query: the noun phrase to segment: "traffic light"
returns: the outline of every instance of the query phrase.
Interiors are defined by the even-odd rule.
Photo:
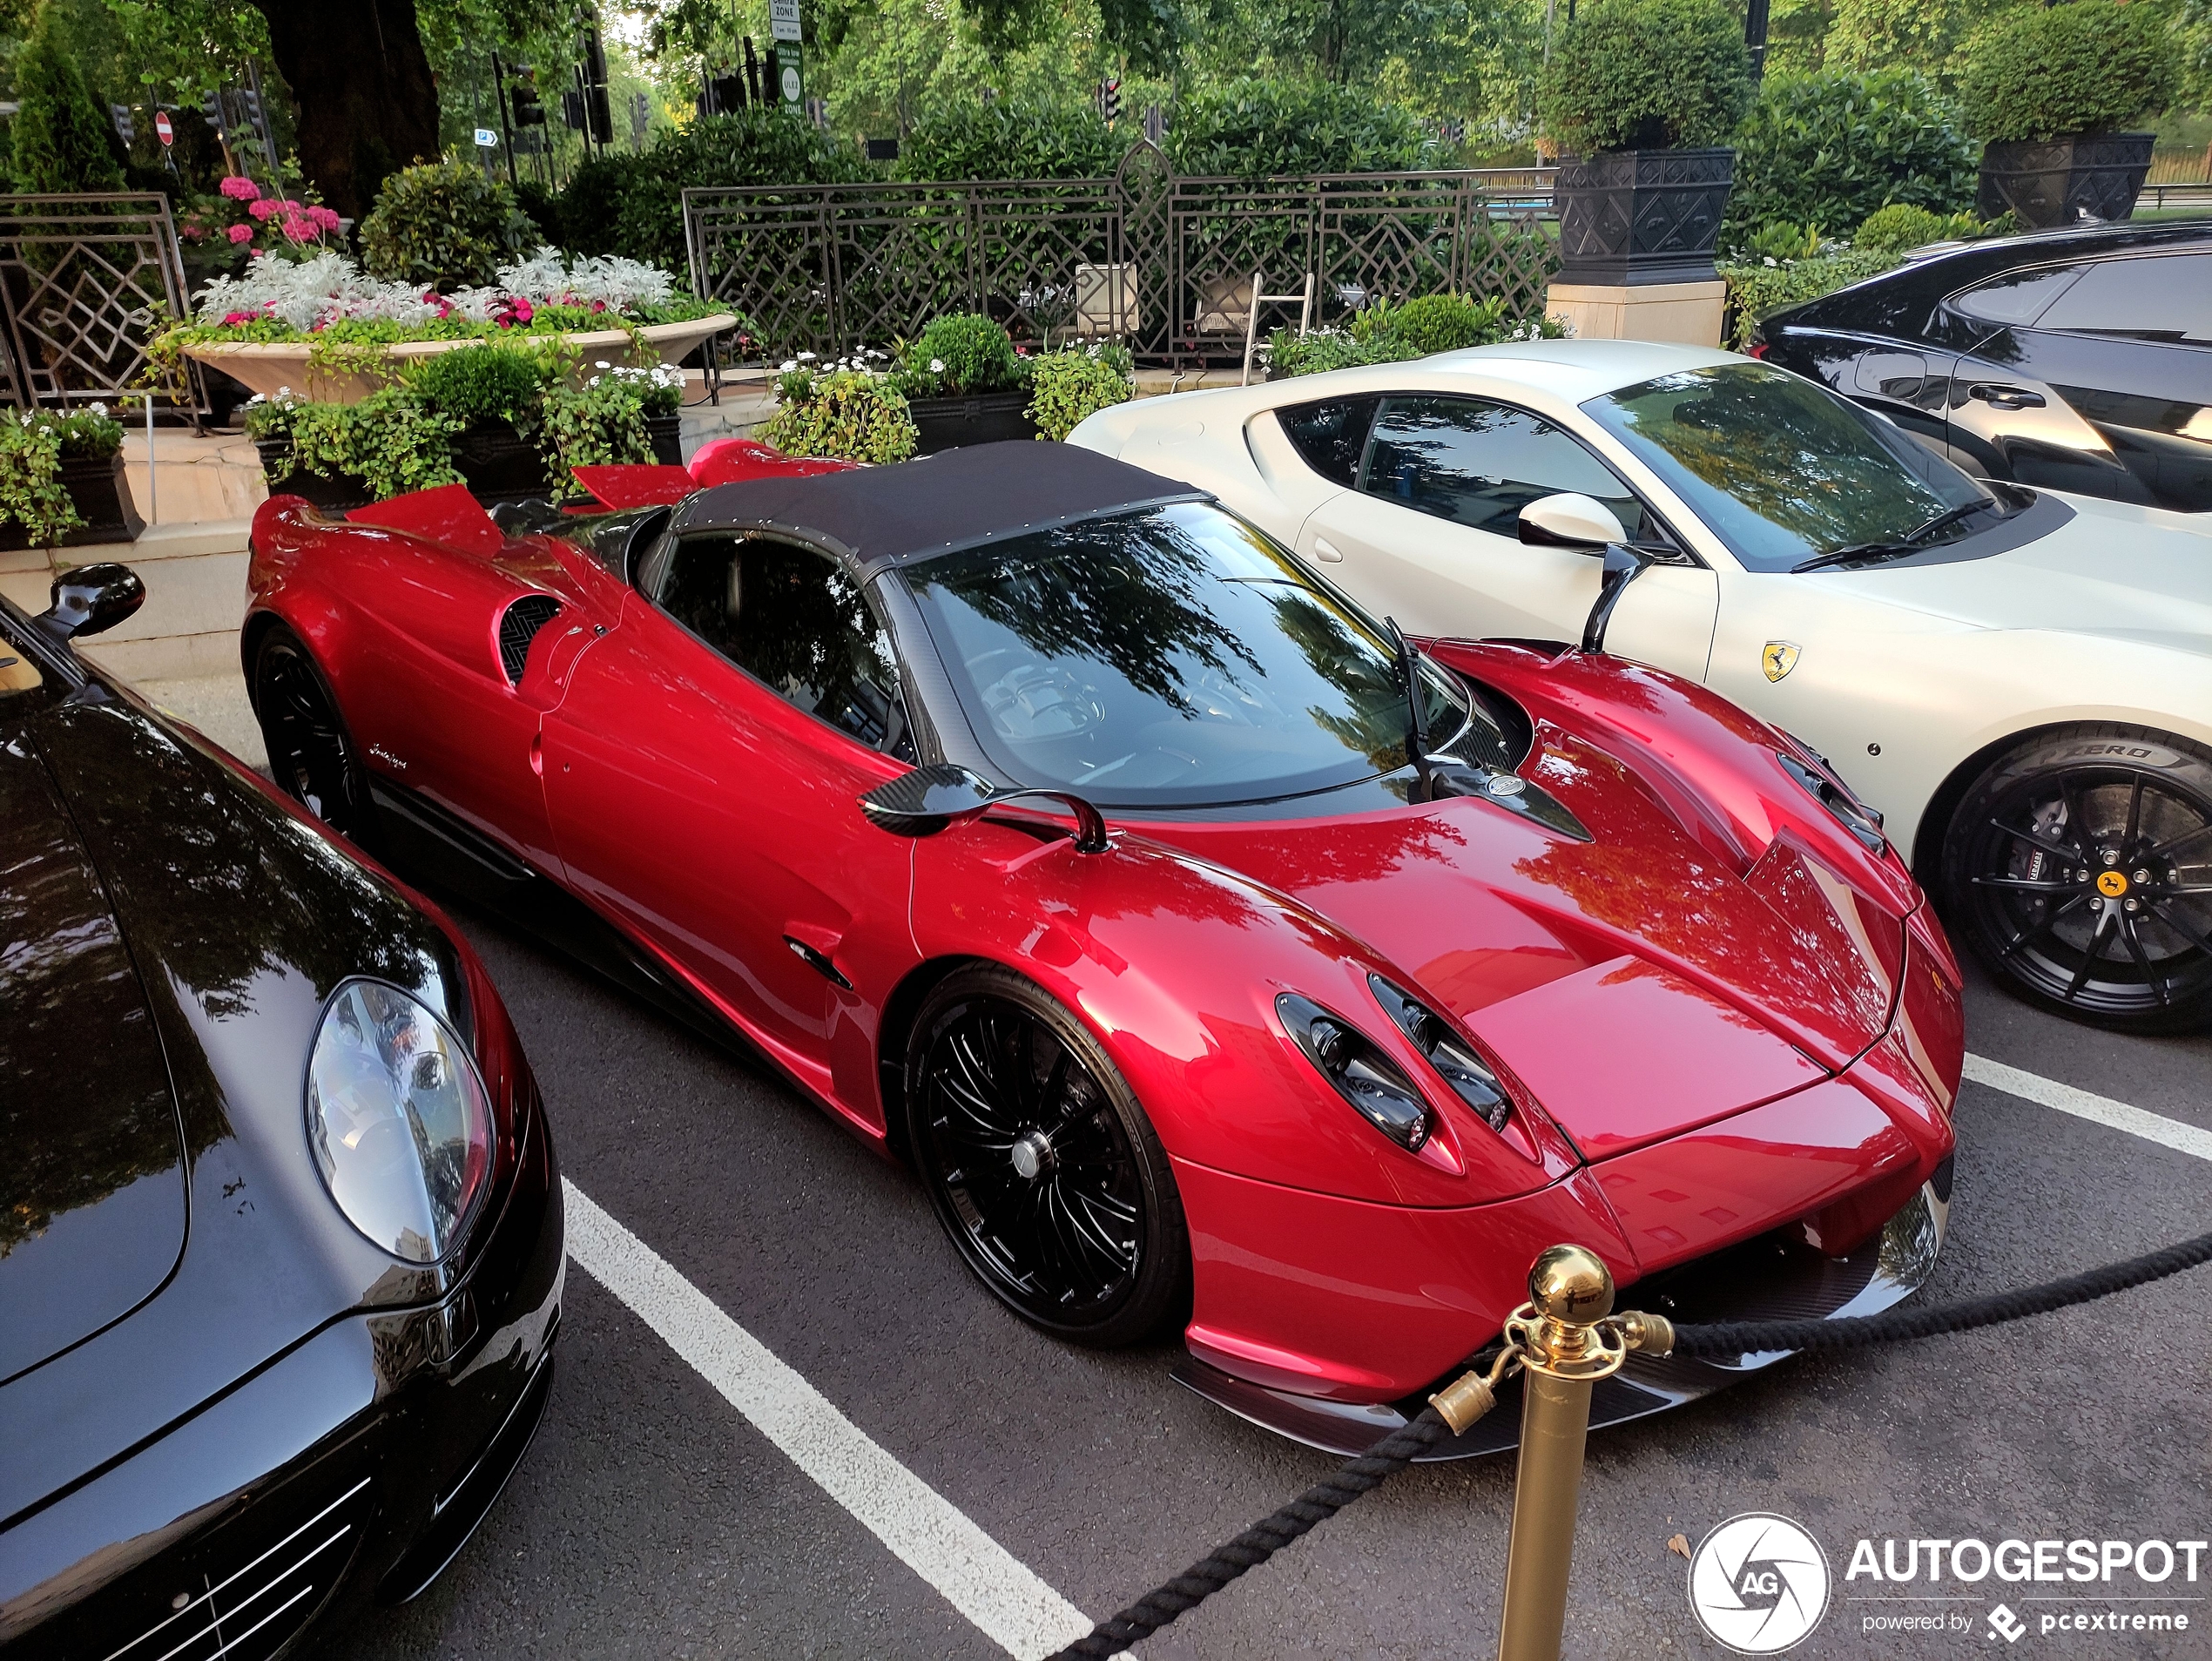
[[[1103,81],[1098,84],[1096,95],[1098,108],[1104,121],[1110,126],[1117,120],[1120,111],[1120,79],[1115,78]]]
[[[574,86],[563,89],[562,102],[564,125],[571,130],[581,132],[585,130],[587,123],[584,97],[581,90]]]
[[[226,129],[224,108],[219,92],[211,91],[204,96],[200,106],[208,126],[219,133]]]
[[[121,104],[111,104],[111,111],[114,125],[119,137],[126,146],[135,141],[135,127],[131,106]]]
[[[534,71],[527,65],[515,65],[514,78],[509,93],[512,125],[517,128],[542,126],[546,123],[546,112],[532,80]]]

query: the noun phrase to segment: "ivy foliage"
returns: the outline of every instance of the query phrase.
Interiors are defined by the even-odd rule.
[[[60,476],[64,458],[111,458],[120,448],[124,430],[100,406],[66,412],[32,410],[0,419],[0,522],[21,525],[30,546],[56,546],[64,534],[84,523]]]
[[[538,227],[523,213],[507,185],[462,162],[441,162],[410,165],[388,177],[359,228],[365,269],[380,280],[416,283],[444,292],[492,284],[499,267],[525,257],[543,240]]]
[[[840,368],[818,374],[807,368],[787,372],[779,379],[779,408],[759,433],[762,441],[792,456],[838,458],[874,464],[906,460],[914,455],[920,436],[906,400],[886,377],[859,368]]]
[[[1956,105],[1924,78],[1910,71],[1879,70],[1864,73],[1830,71],[1769,78],[1736,136],[1737,159],[1722,246],[1734,246],[1754,228],[1777,221],[1813,226],[1832,235],[1845,233],[1878,208],[1898,202],[1943,213],[1966,208],[1974,197],[1979,159]]]
[[[62,6],[51,3],[40,8],[30,36],[15,57],[15,82],[20,106],[11,123],[12,165],[16,189],[32,193],[70,193],[121,190],[125,185],[124,171],[116,155],[112,128],[94,102],[66,35]]]
[[[2160,6],[2120,3],[2113,0],[2074,0],[2068,3],[2005,11],[1971,39],[1959,88],[1969,130],[1989,142],[2037,140],[2122,130],[2168,107],[2180,89],[2181,49]]]
[[[1565,152],[1581,154],[1640,149],[1693,148],[1726,143],[1753,102],[1753,88],[1741,20],[1727,0],[1592,0],[1565,29],[1541,78],[1538,102],[1541,124]]]
[[[573,469],[579,466],[651,463],[655,459],[649,422],[676,413],[681,400],[681,375],[659,368],[636,369],[610,367],[589,377],[581,388],[556,380],[545,389],[539,412],[538,442],[556,485],[556,496],[582,496],[587,494],[575,480]]]
[[[1040,355],[1034,362],[1027,415],[1038,427],[1040,438],[1062,442],[1081,422],[1099,410],[1127,402],[1134,395],[1132,358],[1127,348],[1117,344],[1095,344]]]

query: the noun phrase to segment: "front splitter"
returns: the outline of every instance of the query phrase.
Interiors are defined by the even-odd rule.
[[[1933,1271],[1946,1227],[1952,1163],[1948,1160],[1869,1244],[1842,1259],[1825,1257],[1791,1231],[1778,1231],[1639,1281],[1623,1293],[1623,1304],[1665,1315],[1676,1325],[1739,1320],[1843,1319],[1872,1314],[1899,1303],[1925,1284]],[[1422,1397],[1370,1405],[1328,1401],[1253,1384],[1187,1354],[1172,1370],[1176,1381],[1241,1418],[1311,1447],[1347,1456],[1366,1452],[1421,1410]],[[1630,1355],[1622,1369],[1594,1388],[1589,1423],[1593,1428],[1626,1422],[1693,1401],[1785,1359],[1791,1351],[1750,1352],[1730,1361]],[[1511,1448],[1519,1442],[1521,1388],[1517,1378],[1501,1387],[1497,1408],[1466,1432],[1415,1456],[1421,1462],[1473,1457]],[[1469,1359],[1469,1365],[1487,1364],[1494,1346]]]

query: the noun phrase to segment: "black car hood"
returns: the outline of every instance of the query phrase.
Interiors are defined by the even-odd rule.
[[[0,1048],[0,1384],[126,1315],[165,1281],[184,1247],[187,1213],[182,1138],[164,1056],[145,996],[107,896],[41,757],[25,741],[0,741],[0,1015],[7,1031]]]

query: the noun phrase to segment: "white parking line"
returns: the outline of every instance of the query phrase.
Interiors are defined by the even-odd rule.
[[[2212,1161],[2212,1132],[1971,1053],[1966,1057],[1964,1077],[2075,1117],[2115,1129],[2199,1158]]]
[[[833,1405],[644,1243],[564,1178],[568,1250],[574,1261],[628,1307],[813,1481],[992,1640],[1022,1661],[1047,1657],[1092,1630],[1093,1621],[843,1415]]]

